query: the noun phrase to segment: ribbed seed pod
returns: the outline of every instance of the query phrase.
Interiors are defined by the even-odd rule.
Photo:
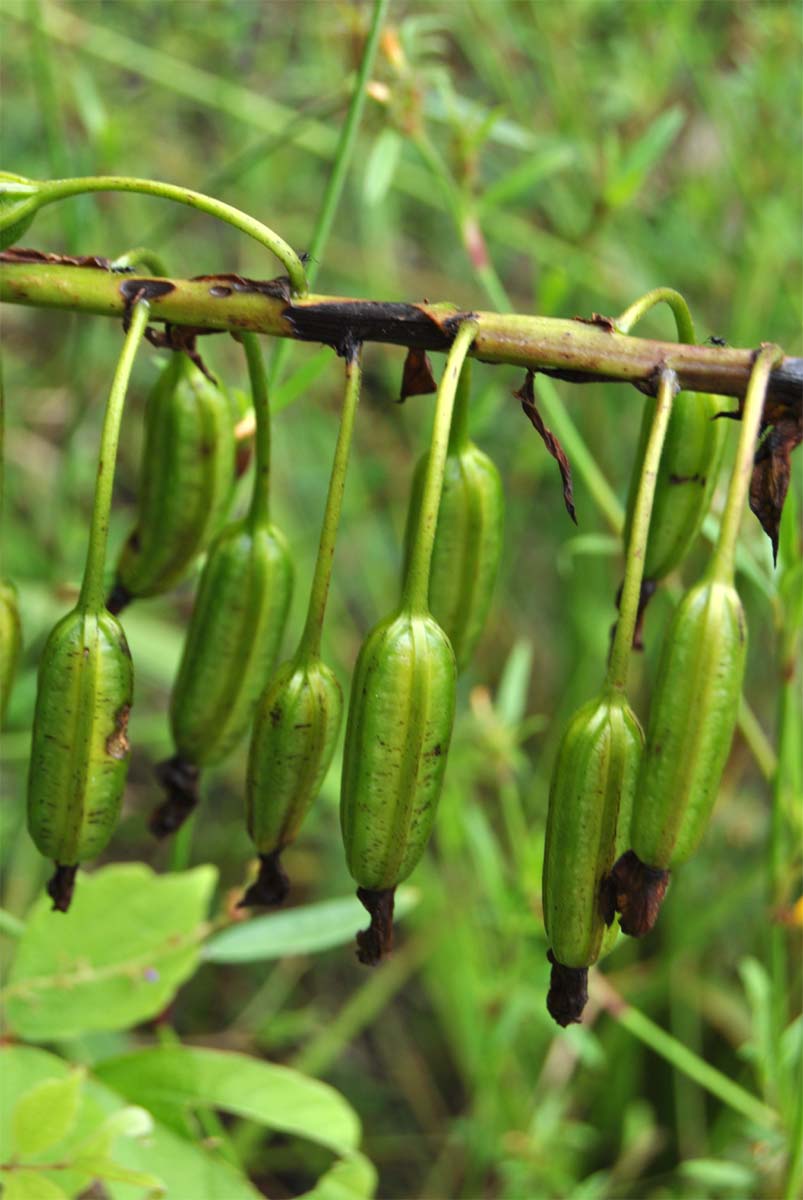
[[[699,845],[707,826],[730,749],[738,713],[746,657],[747,639],[743,608],[733,585],[705,580],[687,592],[674,614],[665,638],[648,723],[646,749],[638,784],[638,797],[631,828],[631,851],[618,861],[614,874],[623,931],[639,937],[654,925],[667,882],[669,870],[686,861]]]
[[[597,960],[612,916],[602,887],[616,859],[617,825],[620,817],[625,825],[632,806],[643,743],[641,726],[621,694],[608,690],[584,706],[572,717],[560,745],[551,782],[543,868],[543,899],[544,919],[553,965],[547,1008],[560,1025],[578,1022],[587,998],[587,968]]]
[[[438,391],[429,459],[414,542],[404,579],[400,607],[370,632],[360,651],[353,676],[346,732],[341,789],[341,825],[348,869],[358,885],[358,897],[371,915],[370,928],[357,934],[359,960],[374,964],[391,948],[394,888],[412,872],[428,841],[442,787],[455,710],[456,662],[449,638],[428,611],[430,567],[456,390],[465,359],[478,327],[472,318],[461,324],[452,343]]]
[[[345,743],[342,783],[341,823],[348,868],[359,887],[364,904],[378,893],[377,906],[408,876],[420,859],[429,838],[442,785],[454,719],[456,666],[449,639],[431,616],[403,611],[376,626],[364,643],[355,666]],[[358,934],[361,961],[374,962],[384,949],[370,934]]]
[[[295,837],[322,784],[334,754],[342,718],[343,700],[339,682],[320,657],[322,633],[351,443],[362,378],[361,346],[354,344],[346,355],[344,400],[304,629],[295,655],[278,669],[258,702],[250,747],[246,787],[246,817],[248,830],[261,860],[259,875],[240,901],[241,906],[281,904],[287,894],[289,882],[279,862],[283,850]]]
[[[208,553],[188,629],[169,711],[176,754],[156,769],[169,797],[153,813],[149,827],[159,837],[175,831],[198,802],[198,769],[223,761],[243,738],[251,722],[258,697],[266,685],[280,649],[292,593],[293,569],[285,537],[269,520],[270,419],[263,361],[256,334],[243,335],[257,414],[257,452],[251,509],[246,517],[227,526],[216,538]]]
[[[246,892],[240,905],[275,905],[283,902],[290,884],[278,861],[283,849],[294,840],[311,805],[319,791],[332,760],[340,728],[343,706],[342,690],[333,672],[318,658],[297,657],[280,666],[258,704],[249,754],[246,789],[246,825],[262,862],[258,879]]]
[[[686,557],[698,533],[709,506],[716,479],[723,441],[724,422],[713,419],[722,407],[722,399],[709,395],[681,391],[675,399],[660,463],[650,525],[644,569],[644,581],[653,583],[661,580]],[[629,540],[634,504],[648,437],[654,415],[656,400],[652,398],[645,403],[639,445],[630,485],[624,534],[625,546]]]
[[[145,439],[140,480],[136,526],[123,547],[108,607],[118,613],[133,598],[159,594],[178,584],[218,531],[232,497],[235,462],[235,406],[223,390],[214,384],[182,353],[174,354],[148,397],[145,414]]]
[[[47,640],[39,670],[28,785],[28,829],[39,850],[56,861],[56,871],[47,888],[57,910],[68,911],[78,864],[100,853],[109,841],[119,814],[130,752],[127,728],[133,693],[133,667],[122,625],[103,606],[105,557],[117,447],[124,400],[134,358],[147,325],[148,303],[137,301],[134,307],[107,403],[102,434],[89,543],[81,591],[76,607],[55,626]]]
[[[431,568],[429,596],[430,611],[451,640],[459,671],[466,666],[472,655],[483,629],[491,603],[501,554],[504,499],[500,476],[492,460],[472,442],[466,440],[459,446],[451,446],[447,456]],[[404,571],[409,560],[419,515],[428,458],[428,453],[418,463],[415,471],[406,528]]]
[[[285,538],[275,526],[260,523],[251,529],[247,518],[230,525],[218,536],[209,552],[194,605],[170,706],[171,729],[177,754],[158,767],[158,776],[169,792],[168,799],[154,811],[149,827],[159,837],[174,832],[197,803],[198,769],[223,761],[247,733],[255,706],[278,656],[292,594],[293,570]]]
[[[0,725],[2,725],[11,691],[21,648],[21,626],[15,586],[7,581],[0,581]]]
[[[94,613],[75,609],[59,622],[48,637],[39,670],[28,795],[28,827],[39,851],[57,863],[57,872],[48,889],[56,908],[66,912],[72,892],[72,883],[78,863],[98,855],[105,847],[117,823],[130,752],[126,731],[133,694],[133,672],[129,649],[120,623],[109,612]]]

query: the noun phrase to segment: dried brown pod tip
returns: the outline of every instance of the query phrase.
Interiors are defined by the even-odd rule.
[[[668,886],[670,871],[651,867],[643,863],[631,849],[617,860],[612,869],[608,886],[615,894],[615,906],[620,915],[620,926],[623,932],[634,937],[640,937],[651,931],[657,919]]]

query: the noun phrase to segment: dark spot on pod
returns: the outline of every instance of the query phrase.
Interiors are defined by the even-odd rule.
[[[669,474],[669,480],[670,484],[676,485],[688,483],[698,483],[704,487],[706,483],[706,476],[698,472],[692,475],[687,475]]]
[[[615,892],[615,906],[620,915],[620,926],[624,933],[634,937],[640,937],[651,931],[657,919],[669,882],[669,871],[644,865],[633,850],[629,850],[614,863],[606,888]]]
[[[115,715],[115,729],[106,740],[106,751],[113,759],[124,759],[130,751],[130,743],[127,737],[127,728],[130,711],[130,705],[123,705]]]
[[[233,290],[229,287],[221,285],[216,286],[210,287],[209,292],[210,297],[223,298],[230,296]]]
[[[246,891],[237,905],[238,908],[258,906],[275,907],[283,903],[289,891],[289,879],[280,862],[282,847],[266,855],[260,855],[260,869],[257,879]]]
[[[47,892],[53,902],[52,911],[68,912],[73,895],[77,870],[77,865],[70,865],[56,864],[56,870],[47,885]]]
[[[281,723],[282,717],[282,709],[277,705],[270,710],[270,716],[271,724],[275,727]]]
[[[577,968],[567,967],[557,962],[551,949],[547,953],[547,957],[552,966],[547,1003],[548,1012],[558,1024],[564,1027],[581,1021],[583,1011],[588,1000],[588,967]]]
[[[199,768],[176,755],[155,766],[155,775],[167,792],[167,797],[152,813],[149,823],[149,829],[156,836],[160,838],[170,835],[178,830],[197,805],[199,798]]]
[[[175,286],[172,282],[155,280],[146,278],[129,278],[120,284],[120,292],[128,304],[143,300],[157,300],[175,290]]]
[[[376,965],[393,950],[393,917],[395,888],[385,889],[376,891],[360,887],[357,891],[358,898],[370,915],[371,921],[368,929],[357,932],[357,958],[363,964],[372,966]]]

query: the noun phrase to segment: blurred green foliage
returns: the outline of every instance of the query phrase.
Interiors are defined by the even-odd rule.
[[[281,1062],[330,1081],[359,1113],[382,1197],[534,1198],[791,1196],[789,1149],[801,1144],[800,1085],[800,711],[794,607],[800,584],[799,469],[783,526],[779,571],[754,519],[744,519],[740,571],[751,636],[746,693],[760,731],[736,740],[711,830],[698,856],[677,875],[657,931],[643,944],[623,943],[603,965],[584,1026],[558,1033],[543,1008],[548,969],[540,917],[540,867],[549,773],[564,720],[599,685],[622,563],[616,528],[576,477],[577,532],[565,516],[556,472],[510,397],[521,377],[509,368],[476,367],[471,435],[497,461],[507,488],[506,549],[492,618],[464,682],[436,837],[414,880],[421,901],[400,927],[396,957],[370,974],[342,947],[251,962],[205,962],[165,1018],[180,1039]],[[794,2],[578,0],[567,6],[515,0],[392,1],[344,194],[316,277],[320,291],[373,298],[442,300],[551,315],[617,313],[647,288],[667,283],[687,295],[700,333],[750,347],[768,339],[801,354],[800,20]],[[368,4],[215,0],[197,4],[7,1],[2,5],[3,167],[33,177],[114,172],[162,178],[214,193],[265,220],[301,251],[310,241],[370,15]],[[106,320],[6,309],[3,320],[7,416],[3,570],[19,586],[26,644],[3,738],[3,907],[23,921],[47,875],[25,832],[23,798],[38,656],[48,629],[71,604],[85,553],[102,408],[121,334]],[[430,428],[431,402],[420,397],[396,407],[403,351],[370,346],[324,640],[324,655],[346,686],[362,635],[396,598],[407,487]],[[330,350],[292,345],[275,380],[274,518],[292,541],[299,574],[286,649],[297,639],[318,536],[340,405],[340,373]],[[47,208],[24,240],[42,250],[112,256],[144,243],[183,276],[225,270],[263,277],[275,269],[261,248],[203,217],[140,197],[94,196]],[[132,763],[123,818],[106,860],[136,859],[167,870],[171,849],[151,843],[144,824],[155,799],[151,765],[169,753],[166,706],[192,596],[190,584],[170,596],[136,604],[124,618],[137,672]],[[215,863],[220,873],[219,914],[243,881],[251,852],[242,819],[243,751],[210,776],[189,853],[192,864]],[[558,387],[603,476],[624,502],[642,398],[626,386]],[[300,842],[286,855],[295,905],[330,900],[351,890],[339,843],[336,762]],[[226,1117],[226,1144],[266,1195],[297,1195],[323,1169],[308,1153],[236,1112]],[[131,524],[144,399],[161,357],[146,350],[138,361],[121,444],[110,558]],[[676,577],[649,609],[646,653],[634,672],[634,704],[644,716],[661,631],[681,582]],[[62,1050],[88,1064],[154,1043],[148,1025],[131,1034],[84,1034]],[[235,387],[246,381],[239,347],[211,337],[202,344],[211,367]],[[763,1101],[779,1118],[746,1111],[694,1062]],[[671,315],[657,311],[643,331],[672,338]],[[682,575],[691,582],[710,548],[704,537]],[[676,1039],[661,1051],[654,1026]]]

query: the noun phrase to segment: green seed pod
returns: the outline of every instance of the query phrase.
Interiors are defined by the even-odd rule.
[[[295,658],[280,666],[258,703],[250,749],[246,788],[246,817],[248,830],[262,862],[259,877],[244,895],[241,906],[282,904],[290,885],[278,859],[285,847],[293,841],[324,780],[334,754],[342,718],[343,700],[341,688],[333,672],[319,659]]]
[[[293,581],[293,570],[285,538],[274,525],[244,518],[223,530],[212,545],[204,567],[171,700],[170,712],[172,733],[177,754],[158,770],[171,795],[154,813],[150,828],[159,836],[175,831],[197,802],[197,768],[220,762],[236,747],[248,729],[258,697],[266,685],[277,658],[289,608]]]
[[[586,986],[587,968],[598,959],[612,914],[602,887],[616,859],[617,826],[620,816],[625,827],[632,806],[643,743],[642,729],[622,694],[606,689],[602,695],[582,707],[571,720],[560,744],[551,782],[543,868],[543,910],[553,969],[547,1008],[561,1026],[579,1021],[587,996]]]
[[[341,799],[341,825],[349,870],[358,885],[364,904],[375,893],[386,896],[413,871],[428,841],[440,795],[454,718],[456,664],[448,638],[431,616],[403,611],[376,626],[364,642],[355,667],[345,742]],[[359,935],[361,961],[375,962],[386,947],[376,944],[370,933]]]
[[[217,533],[231,499],[234,477],[234,408],[227,394],[212,382],[183,354],[174,354],[148,397],[145,414],[145,438],[136,524],[121,553],[114,587],[108,603],[111,612],[120,612],[132,598],[159,594],[178,584]]]
[[[714,396],[681,391],[674,401],[657,478],[644,567],[644,584],[660,581],[685,559],[698,533],[709,506],[716,479],[723,442],[723,422],[713,419],[721,409],[721,399]],[[624,533],[625,546],[629,542],[634,505],[648,438],[654,416],[656,401],[652,399],[645,403],[638,451],[630,485]]]
[[[404,578],[400,608],[370,631],[358,655],[351,690],[345,742],[341,791],[341,825],[348,869],[358,885],[358,897],[371,915],[370,928],[357,934],[359,960],[370,965],[378,962],[391,947],[394,888],[412,873],[428,841],[442,787],[455,710],[456,662],[449,638],[427,610],[431,561],[456,392],[467,354],[478,327],[474,319],[462,322],[452,343],[438,390],[430,451],[415,537]]]
[[[697,849],[707,826],[735,731],[745,665],[747,640],[743,609],[735,587],[723,582],[705,580],[688,591],[675,612],[665,638],[648,723],[646,748],[638,785],[638,802],[634,809],[629,853],[618,861],[614,874],[622,930],[636,937],[648,932],[654,923],[668,882],[668,871],[686,861]]]
[[[23,237],[30,226],[42,202],[41,188],[36,182],[14,173],[0,171],[0,250],[5,250]]]
[[[78,607],[60,621],[48,637],[39,671],[28,794],[28,823],[36,847],[58,865],[48,889],[57,910],[68,910],[77,864],[99,854],[108,843],[118,818],[130,753],[126,729],[133,696],[133,673],[129,649],[120,623],[110,613],[85,611]]]
[[[15,586],[7,581],[0,581],[0,726],[4,718],[18,662],[21,645],[21,626]]]
[[[459,447],[451,445],[447,457],[431,567],[429,594],[430,611],[451,640],[459,671],[465,667],[473,654],[488,615],[501,556],[504,498],[500,476],[491,459],[474,444],[466,440]],[[407,567],[418,522],[428,458],[428,453],[419,462],[415,471],[405,535],[404,572]]]

